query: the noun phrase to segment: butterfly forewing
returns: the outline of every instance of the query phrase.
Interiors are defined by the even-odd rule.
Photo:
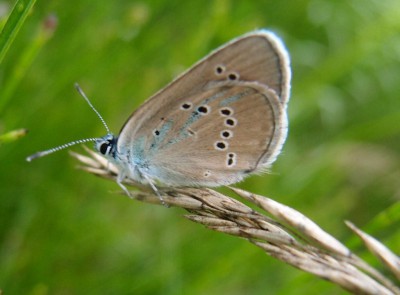
[[[211,53],[145,102],[131,115],[121,129],[121,135],[124,135],[124,139],[130,140],[140,126],[152,116],[152,112],[166,108],[178,98],[182,97],[189,96],[203,90],[205,86],[211,81],[224,81],[235,77],[242,81],[255,82],[266,86],[274,90],[284,106],[287,102],[290,88],[290,80],[289,61],[286,51],[278,38],[268,31],[257,31],[235,39]]]

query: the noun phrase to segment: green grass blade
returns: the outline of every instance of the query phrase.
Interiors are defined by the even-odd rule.
[[[4,86],[0,90],[0,114],[5,108],[5,106],[12,97],[15,91],[28,70],[38,54],[42,48],[53,34],[53,33],[57,26],[57,18],[53,15],[48,15],[40,25],[36,33],[32,37],[31,41],[29,45],[25,47],[19,56],[19,59],[15,61],[13,68],[8,75],[7,79],[5,81]]]
[[[19,30],[23,24],[29,12],[33,6],[36,0],[18,0],[15,5],[2,31],[0,35],[0,64],[16,36]]]
[[[27,129],[18,129],[11,131],[4,134],[0,134],[0,145],[4,144],[2,143],[7,143],[12,142],[26,135],[28,131]]]

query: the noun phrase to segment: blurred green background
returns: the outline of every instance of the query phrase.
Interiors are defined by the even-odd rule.
[[[237,36],[257,28],[269,28],[282,37],[291,55],[293,75],[292,93],[289,105],[289,137],[270,175],[254,176],[237,186],[271,197],[299,210],[379,267],[345,227],[343,221],[347,219],[364,228],[399,253],[400,245],[399,218],[400,178],[400,4],[398,0],[377,1],[369,0],[231,1],[227,0],[207,1],[107,1],[42,1],[38,0],[0,66],[0,135],[22,127],[29,129],[28,135],[14,142],[0,143],[0,288],[6,294],[317,294],[344,294],[338,287],[276,261],[245,241],[208,230],[183,218],[183,210],[139,203],[112,193],[119,189],[115,183],[100,179],[76,169],[76,161],[63,151],[30,163],[24,158],[34,152],[81,138],[105,135],[104,127],[72,86],[78,81],[114,132],[118,131],[132,111],[148,97],[211,50]],[[5,21],[15,1],[0,1],[1,26]],[[55,17],[59,24],[52,33]],[[83,151],[78,145],[71,150]]]

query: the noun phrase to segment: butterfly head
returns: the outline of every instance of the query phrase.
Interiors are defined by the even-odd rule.
[[[117,137],[111,134],[107,134],[106,136],[99,138],[95,141],[95,149],[100,153],[106,157],[109,158],[115,158],[116,153],[117,149]]]

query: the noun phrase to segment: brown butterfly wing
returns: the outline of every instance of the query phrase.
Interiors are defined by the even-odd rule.
[[[216,185],[236,182],[248,173],[269,165],[277,157],[286,135],[286,118],[285,109],[288,98],[290,74],[288,67],[289,62],[285,52],[275,37],[261,30],[232,41],[209,55],[143,104],[129,119],[122,129],[118,142],[119,151],[129,150],[134,154],[139,150],[141,159],[145,159],[147,171],[142,171],[151,178],[156,178],[167,184],[174,185]]]

